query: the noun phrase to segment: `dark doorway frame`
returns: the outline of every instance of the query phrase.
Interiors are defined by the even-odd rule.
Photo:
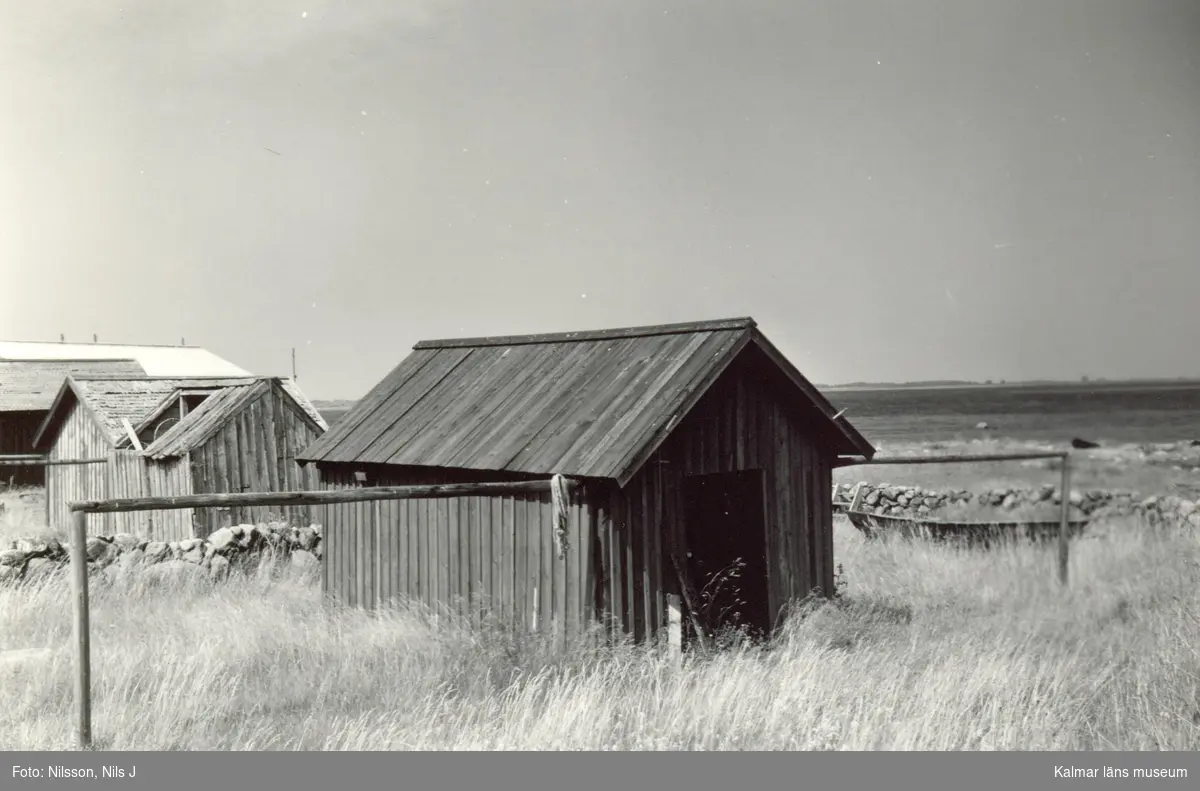
[[[697,616],[711,636],[717,629],[740,628],[757,640],[771,635],[769,560],[767,529],[766,475],[761,468],[682,477],[684,552],[685,572],[696,600]],[[683,602],[685,624],[693,620],[687,604]],[[694,639],[690,629],[684,629],[684,643]]]

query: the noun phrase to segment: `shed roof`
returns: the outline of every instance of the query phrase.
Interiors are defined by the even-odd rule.
[[[283,389],[323,431],[327,427],[320,415],[294,382],[272,377],[224,377],[116,379],[72,375],[65,380],[35,439],[35,448],[45,448],[52,440],[54,428],[63,418],[69,405],[78,401],[88,410],[116,448],[130,444],[123,420],[128,420],[137,430],[169,406],[184,392],[212,393],[201,405],[161,437],[159,442],[173,436],[176,443],[185,446],[195,438],[196,416],[228,416],[228,405],[244,403],[230,400],[258,386],[266,387],[271,382],[279,382]],[[202,408],[217,398],[217,403],[206,411]]]
[[[5,341],[0,341],[0,360],[96,360],[129,359],[137,361],[145,375],[156,377],[207,377],[250,376],[250,373],[205,349],[191,346],[172,346]]]
[[[181,455],[202,444],[220,429],[228,418],[269,389],[268,381],[259,381],[254,383],[223,388],[210,396],[144,450],[144,455],[158,459]]]
[[[196,389],[207,390],[255,382],[254,378],[165,378],[119,379],[70,376],[65,380],[35,439],[35,448],[43,448],[50,443],[52,430],[64,417],[70,404],[78,401],[91,413],[95,421],[117,448],[128,443],[127,435],[122,420],[127,419],[135,428],[182,389]]]
[[[156,440],[144,449],[144,455],[156,459],[180,456],[204,444],[233,416],[268,391],[273,383],[279,384],[282,389],[310,418],[323,431],[328,428],[323,419],[293,381],[288,379],[261,379],[255,382],[223,388],[209,397]]]
[[[874,455],[874,448],[848,423],[837,416],[834,407],[764,337],[750,318],[543,335],[424,341],[323,436],[297,456],[303,462],[366,463],[474,469],[615,479],[624,486],[739,353],[754,343],[791,384],[797,405],[828,425],[837,453]]]
[[[132,359],[101,359],[67,360],[52,359],[48,360],[0,360],[0,412],[27,411],[44,411],[49,409],[68,375],[114,376],[128,379],[145,376],[143,367]]]

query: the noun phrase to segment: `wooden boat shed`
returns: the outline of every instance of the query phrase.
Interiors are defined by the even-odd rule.
[[[202,377],[225,376],[250,376],[247,372],[201,347],[130,344],[0,341],[0,456],[34,455],[33,440],[67,375],[111,376],[129,379],[149,376]],[[45,467],[25,462],[12,464],[0,457],[0,480],[14,485],[45,486]]]
[[[770,633],[791,601],[833,589],[832,469],[839,456],[871,457],[875,450],[762,334],[750,318],[695,323],[558,334],[422,342],[327,433],[296,457],[317,467],[322,487],[525,481],[565,476],[573,482],[566,536],[556,530],[551,493],[465,496],[325,506],[323,580],[326,592],[352,605],[373,607],[401,597],[439,606],[456,604],[478,617],[486,610],[517,623],[569,635],[598,620],[639,640],[659,635],[670,619],[668,596],[694,602],[693,615],[711,627],[735,625]],[[711,583],[732,569],[741,569],[723,589]]]
[[[67,376],[34,439],[35,450],[58,462],[78,462],[47,467],[47,516],[51,525],[68,523],[67,503],[73,500],[173,496],[208,493],[302,491],[316,488],[315,475],[295,463],[296,453],[322,435],[328,426],[293,380],[271,377],[160,378],[121,379],[110,377]],[[90,518],[89,529],[94,532],[126,532],[160,541],[205,536],[224,525],[259,521],[275,515],[306,524],[312,519],[309,507],[297,506],[272,515],[267,507],[189,509],[108,514]]]
[[[145,370],[133,359],[100,359],[68,360],[56,359],[0,360],[0,455],[34,455],[34,438],[67,375],[96,376],[108,375],[129,378],[145,377]],[[11,466],[0,464],[0,482],[13,486],[41,487],[45,485],[45,467],[25,464]]]

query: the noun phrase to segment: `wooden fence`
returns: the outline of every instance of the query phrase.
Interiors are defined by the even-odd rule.
[[[214,494],[76,501],[67,504],[72,515],[70,545],[73,594],[75,605],[74,636],[77,647],[77,670],[75,688],[77,707],[77,733],[80,746],[85,749],[91,745],[91,704],[90,621],[87,558],[87,522],[89,514],[121,514],[139,512],[237,506],[298,506],[465,497],[525,496],[552,492],[550,479],[524,482],[479,483],[376,487],[326,491]],[[554,523],[564,517],[557,502],[551,498]],[[576,488],[575,481],[565,481],[568,492]]]
[[[1059,580],[1064,585],[1068,584],[1070,517],[1070,454],[1066,452],[1036,452],[1031,453],[932,456],[890,457],[870,459],[840,459],[834,467],[857,466],[941,464],[946,463],[969,463],[1061,459],[1061,512],[1057,539]]]

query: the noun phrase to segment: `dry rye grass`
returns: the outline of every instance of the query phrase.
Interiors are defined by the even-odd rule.
[[[890,749],[896,750],[1065,749],[1197,750],[1200,744],[1200,541],[1195,534],[1136,525],[1074,547],[1071,590],[1063,592],[1054,581],[1052,552],[1025,545],[983,553],[905,542],[864,542],[840,519],[836,538],[845,596],[794,619],[770,650],[745,648],[678,666],[651,650],[628,646],[556,656],[534,642],[517,642],[497,628],[474,630],[445,622],[435,631],[420,612],[391,612],[377,616],[322,607],[313,578],[269,571],[219,585],[138,577],[93,589],[94,729],[99,747],[109,749],[308,750],[453,749]],[[67,585],[45,584],[0,591],[0,703],[0,743],[11,749],[64,749],[72,746],[71,608]]]

